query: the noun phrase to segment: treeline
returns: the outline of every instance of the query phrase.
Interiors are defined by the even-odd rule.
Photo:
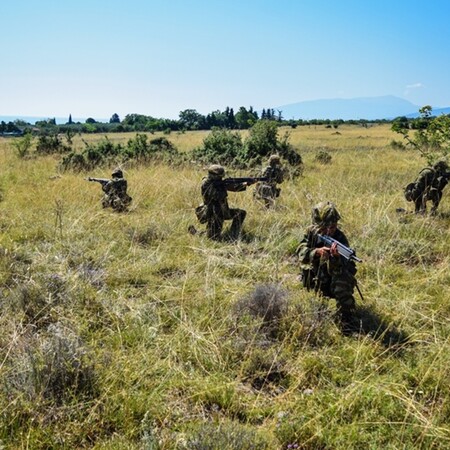
[[[8,123],[0,122],[0,134],[14,134],[29,131],[37,134],[42,133],[56,134],[70,131],[76,133],[100,133],[123,132],[162,132],[169,134],[174,131],[178,132],[200,130],[211,130],[215,128],[234,130],[242,130],[249,129],[260,120],[267,120],[272,121],[281,126],[289,126],[294,127],[308,125],[323,125],[336,128],[345,123],[366,126],[372,123],[390,123],[390,120],[347,120],[315,119],[309,120],[297,119],[284,120],[282,112],[271,108],[263,109],[260,114],[251,107],[247,108],[242,105],[236,113],[233,108],[227,107],[224,111],[216,110],[206,115],[202,115],[194,109],[187,109],[180,112],[178,120],[172,119],[160,118],[139,114],[127,114],[122,120],[115,112],[107,122],[101,122],[89,117],[84,123],[73,121],[70,114],[66,124],[57,124],[55,118],[38,121],[33,125],[20,120]]]

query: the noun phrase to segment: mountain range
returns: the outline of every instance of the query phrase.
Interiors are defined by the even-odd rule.
[[[361,119],[370,120],[377,120],[384,119],[389,120],[401,116],[406,116],[411,118],[419,116],[418,112],[421,106],[415,105],[407,100],[389,94],[388,96],[368,97],[345,99],[325,99],[306,101],[280,106],[273,108],[277,111],[282,111],[282,116],[285,120],[294,119],[299,120],[324,119],[335,120],[339,119],[346,120],[357,120]],[[433,115],[450,114],[450,108],[433,108]]]

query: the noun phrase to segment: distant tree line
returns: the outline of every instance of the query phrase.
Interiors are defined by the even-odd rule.
[[[116,112],[111,117],[108,122],[100,122],[90,117],[86,119],[84,123],[73,121],[71,114],[65,124],[56,124],[55,118],[38,121],[33,125],[22,120],[6,123],[0,122],[0,135],[18,134],[30,131],[36,134],[95,133],[126,132],[163,132],[167,134],[174,132],[180,132],[196,130],[210,130],[217,128],[232,130],[244,130],[249,129],[260,120],[267,120],[275,122],[279,126],[290,126],[294,129],[298,126],[317,126],[322,125],[336,128],[343,124],[353,124],[366,127],[370,124],[379,123],[392,123],[393,120],[351,120],[313,119],[309,120],[299,119],[285,120],[282,115],[282,111],[269,108],[263,108],[260,114],[251,107],[247,108],[242,105],[236,113],[233,108],[228,107],[223,111],[217,110],[204,115],[193,109],[187,109],[180,112],[178,119],[157,118],[141,114],[127,114],[122,121]],[[402,126],[414,129],[421,126],[421,120],[398,117],[395,121],[400,122]]]

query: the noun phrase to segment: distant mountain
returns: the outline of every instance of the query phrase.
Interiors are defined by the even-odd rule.
[[[294,119],[302,119],[306,120],[317,119],[327,119],[334,120],[338,119],[349,120],[355,120],[364,119],[368,120],[387,119],[391,119],[400,116],[405,116],[418,111],[420,107],[404,99],[394,96],[389,96],[343,99],[323,99],[310,101],[306,101],[277,107],[273,109],[282,111],[282,115],[285,120]]]

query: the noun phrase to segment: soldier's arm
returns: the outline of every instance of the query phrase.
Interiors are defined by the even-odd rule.
[[[247,183],[245,182],[241,183],[234,183],[226,184],[226,189],[227,191],[238,192],[245,191],[247,187]]]

